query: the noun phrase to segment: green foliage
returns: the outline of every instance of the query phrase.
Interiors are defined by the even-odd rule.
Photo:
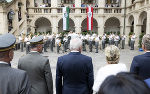
[[[145,34],[146,33],[141,33],[139,36],[139,46],[137,47],[142,48],[142,39]]]

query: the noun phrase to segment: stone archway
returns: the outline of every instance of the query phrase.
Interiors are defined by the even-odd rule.
[[[39,18],[35,21],[35,32],[49,32],[49,34],[52,30],[51,26],[51,22],[49,21],[50,20],[44,17],[41,17]]]
[[[75,25],[74,21],[70,18],[69,19],[69,31],[74,31],[75,29]],[[63,30],[63,19],[60,19],[58,23],[58,32],[62,32]]]
[[[131,15],[128,20],[130,27],[130,32],[134,32],[134,19],[133,15]]]
[[[115,17],[110,17],[112,18],[107,19],[105,23],[104,31],[105,33],[109,32],[110,34],[110,32],[115,33],[120,33],[120,20],[119,19]]]
[[[143,11],[143,13],[142,11],[139,17],[139,23],[137,24],[141,25],[141,32],[146,33],[147,20],[147,12]]]
[[[98,24],[96,19],[94,17],[93,19],[93,28],[92,32],[97,33],[98,33]],[[82,33],[83,31],[87,31],[87,18],[83,20],[81,26],[82,26],[81,29]]]

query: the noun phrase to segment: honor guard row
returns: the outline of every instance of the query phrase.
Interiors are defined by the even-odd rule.
[[[127,37],[124,35],[120,36],[116,34],[110,33],[110,35],[103,34],[102,36],[98,36],[97,34],[91,34],[93,35],[88,34],[84,35],[72,32],[68,32],[70,33],[62,35],[60,34],[51,34],[51,35],[49,34],[45,35],[47,34],[42,35],[44,36],[44,42],[43,46],[44,52],[47,52],[48,47],[50,50],[50,52],[53,52],[55,48],[57,53],[63,52],[63,53],[68,51],[69,47],[70,40],[75,38],[78,37],[82,40],[82,44],[83,48],[82,49],[83,51],[87,51],[87,47],[89,47],[89,52],[93,52],[93,48],[95,49],[95,53],[98,53],[99,50],[104,49],[108,45],[114,45],[120,48],[124,49],[125,47],[125,41]],[[30,45],[29,47],[30,42],[29,41],[31,38],[32,37],[28,36],[24,38],[20,36],[19,37],[19,43],[21,50],[22,53],[24,46],[26,47],[26,53],[29,53],[30,51]],[[131,37],[130,35],[131,42],[130,40],[131,50],[134,50],[134,45],[136,37],[134,33]],[[33,35],[33,38],[38,36],[39,35],[35,35],[34,37]],[[56,49],[55,47],[56,45]]]

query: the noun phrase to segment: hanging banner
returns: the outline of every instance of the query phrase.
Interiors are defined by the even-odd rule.
[[[93,30],[93,7],[89,7],[91,6],[87,7],[87,30]]]
[[[63,7],[63,30],[69,30],[69,7]]]

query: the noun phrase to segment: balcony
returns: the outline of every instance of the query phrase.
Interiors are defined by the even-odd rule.
[[[62,12],[62,7],[55,8],[49,7],[43,7],[45,8],[41,7],[34,7],[32,8],[28,8],[29,14],[49,14],[56,13],[61,14]],[[111,13],[116,14],[121,14],[122,13],[122,9],[124,8],[109,8],[103,7],[105,8],[94,8],[93,11],[94,14],[98,14],[102,13],[107,14],[113,14]],[[76,12],[76,10],[81,11],[80,13],[82,14],[86,14],[86,7],[77,8],[73,7],[71,9],[70,7],[70,12],[71,14],[75,14]],[[54,11],[56,12],[51,12]],[[104,12],[99,12],[102,11]]]
[[[104,11],[104,13],[114,13],[115,14],[122,13],[122,8],[105,8]]]

